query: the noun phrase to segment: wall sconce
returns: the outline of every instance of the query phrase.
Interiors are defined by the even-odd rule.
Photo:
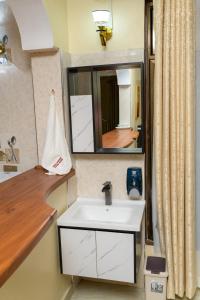
[[[6,46],[8,42],[8,36],[6,35],[4,35],[2,39],[1,41],[0,39],[0,66],[3,65],[10,65],[11,63],[11,53],[10,49],[7,49]]]
[[[110,11],[106,10],[96,10],[92,12],[94,22],[96,23],[97,27],[98,27],[97,32],[99,32],[100,37],[102,46],[106,46],[107,41],[111,39],[112,35],[112,16]]]

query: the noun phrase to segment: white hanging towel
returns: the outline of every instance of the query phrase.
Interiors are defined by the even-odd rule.
[[[71,170],[72,166],[71,158],[69,152],[67,142],[65,136],[63,127],[61,126],[58,114],[56,107],[54,91],[53,90],[50,97],[49,108],[49,112],[47,124],[46,137],[43,153],[42,159],[41,163],[42,167],[49,171],[48,175],[53,175],[57,174],[62,175],[67,174]]]

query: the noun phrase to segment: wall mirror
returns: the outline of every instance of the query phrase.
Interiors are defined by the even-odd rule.
[[[72,153],[144,153],[144,116],[143,93],[144,88],[143,81],[143,63],[131,63],[127,64],[108,65],[68,68],[69,99]]]

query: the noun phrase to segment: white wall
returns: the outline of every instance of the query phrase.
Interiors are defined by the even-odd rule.
[[[29,50],[48,49],[54,46],[53,36],[52,32],[45,8],[42,0],[17,0],[19,1],[13,0],[7,0],[8,3],[13,12],[19,27],[21,37],[22,47],[25,50]]]

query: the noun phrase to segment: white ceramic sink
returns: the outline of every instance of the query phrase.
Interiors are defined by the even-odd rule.
[[[137,201],[131,200],[113,200],[112,206],[106,206],[104,200],[102,199],[78,198],[76,202],[61,216],[58,218],[57,223],[59,226],[74,227],[87,228],[106,229],[128,231],[140,231],[143,214],[144,213],[145,201],[141,200]]]

